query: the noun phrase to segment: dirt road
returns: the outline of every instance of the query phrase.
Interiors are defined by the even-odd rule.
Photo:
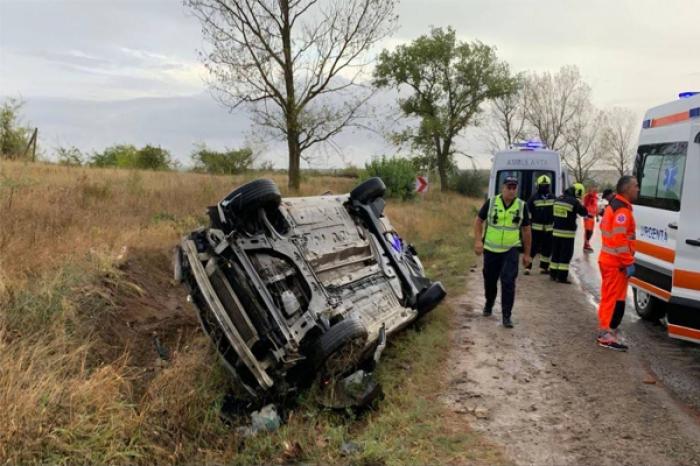
[[[647,366],[633,346],[630,352],[620,353],[597,347],[594,342],[596,327],[595,312],[590,297],[576,285],[555,284],[543,275],[519,276],[514,318],[515,328],[509,331],[500,325],[500,309],[497,303],[493,317],[482,317],[483,297],[480,265],[469,274],[468,291],[464,296],[453,298],[452,303],[457,312],[453,354],[450,362],[452,379],[444,399],[457,412],[463,414],[466,421],[503,447],[513,464],[559,465],[564,464],[630,465],[645,464],[661,465],[700,464],[700,424],[697,412],[676,400]]]

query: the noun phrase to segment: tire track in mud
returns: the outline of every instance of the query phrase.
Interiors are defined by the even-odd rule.
[[[637,352],[619,353],[597,347],[594,342],[596,327],[595,314],[587,295],[575,285],[558,285],[541,275],[520,276],[514,314],[515,329],[509,331],[501,326],[498,305],[492,318],[480,316],[484,300],[480,267],[469,275],[467,293],[450,301],[455,313],[452,354],[449,364],[451,382],[443,398],[454,411],[463,415],[473,427],[503,447],[513,464],[597,464],[601,465],[638,464],[700,464],[700,425],[679,406],[649,372]]]

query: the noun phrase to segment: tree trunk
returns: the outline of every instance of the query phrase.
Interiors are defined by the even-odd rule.
[[[442,148],[438,141],[437,146],[437,151],[438,173],[440,178],[441,192],[446,193],[448,190],[448,166],[451,141],[447,138],[443,143]]]
[[[291,28],[289,14],[289,0],[280,0],[280,7],[282,19],[282,26],[281,30],[284,58],[283,67],[286,95],[286,105],[285,109],[289,158],[288,175],[288,185],[289,189],[296,192],[300,187],[300,163],[301,149],[299,141],[299,137],[298,114],[296,104],[293,69],[293,62],[291,50]]]
[[[300,188],[300,157],[301,153],[298,134],[294,131],[289,130],[287,137],[289,156],[288,181],[288,188],[291,190],[297,192]],[[291,123],[292,127],[296,126],[296,123]],[[291,125],[288,122],[288,127]]]

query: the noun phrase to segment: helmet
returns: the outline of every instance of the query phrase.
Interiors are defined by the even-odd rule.
[[[585,191],[585,188],[583,184],[579,183],[575,183],[574,186],[574,191],[575,197],[580,199],[583,195]]]
[[[541,176],[537,178],[536,183],[538,186],[543,185],[551,185],[551,179],[546,175],[541,175]]]

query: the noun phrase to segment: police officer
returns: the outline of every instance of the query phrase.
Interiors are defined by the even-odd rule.
[[[474,224],[475,252],[478,255],[484,254],[483,273],[486,303],[483,312],[485,316],[491,316],[497,293],[497,283],[500,277],[501,285],[502,323],[505,328],[513,328],[511,317],[515,294],[515,284],[518,273],[519,248],[523,246],[524,252],[522,262],[525,267],[530,266],[531,232],[529,214],[526,203],[517,197],[518,178],[507,176],[504,181],[501,194],[487,200],[480,210]]]
[[[531,215],[532,245],[531,256],[534,262],[535,256],[539,254],[540,258],[539,264],[541,273],[548,273],[551,256],[553,221],[553,215],[552,211],[555,200],[555,196],[550,192],[551,180],[548,175],[542,175],[536,179],[537,190],[528,201],[528,208]],[[529,274],[532,264],[525,269],[525,274]]]
[[[575,237],[577,226],[577,215],[588,217],[588,212],[578,200],[583,196],[584,188],[581,183],[576,183],[571,187],[567,188],[563,195],[556,199],[553,206],[553,229],[552,256],[550,264],[550,279],[562,283],[571,283],[568,279],[569,264],[573,255]]]

